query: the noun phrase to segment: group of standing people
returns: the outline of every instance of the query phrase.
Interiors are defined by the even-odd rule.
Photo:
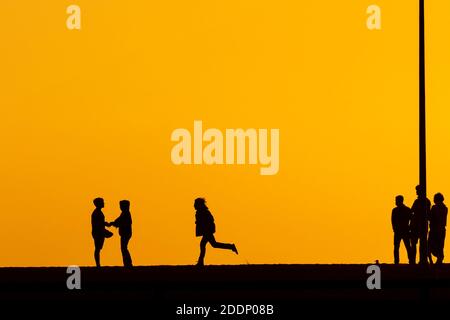
[[[391,220],[394,236],[394,264],[400,264],[400,242],[404,242],[410,264],[416,264],[417,244],[419,244],[419,264],[433,264],[433,256],[437,257],[436,264],[442,264],[444,257],[444,247],[448,209],[444,203],[444,196],[440,193],[434,194],[434,203],[432,207],[430,201],[426,196],[424,189],[419,184],[416,188],[417,197],[411,208],[405,205],[403,196],[399,195],[395,197],[396,206],[392,211]],[[121,238],[121,249],[124,267],[132,267],[132,259],[128,247],[132,234],[132,220],[130,210],[130,201],[124,200],[119,202],[121,213],[119,217],[112,222],[106,222],[103,212],[104,202],[103,198],[97,198],[93,201],[95,208],[91,216],[92,232],[95,248],[94,255],[96,266],[100,268],[100,252],[103,247],[105,239],[111,237],[112,233],[105,228],[113,226],[119,229],[119,234]],[[227,249],[239,254],[235,244],[216,242],[214,235],[216,229],[213,217],[207,206],[204,198],[198,198],[194,200],[196,232],[196,237],[202,237],[200,244],[200,253],[197,266],[203,266],[206,252],[206,246],[209,242],[213,248]]]
[[[446,233],[446,225],[448,209],[444,203],[444,196],[440,193],[435,194],[434,199],[434,204],[432,207],[430,201],[426,196],[424,188],[419,185],[416,188],[417,198],[414,202],[411,208],[405,205],[403,196],[399,195],[395,197],[396,207],[392,210],[391,221],[394,234],[394,260],[395,264],[400,263],[399,247],[402,240],[405,246],[410,264],[416,264],[417,244],[419,244],[419,264],[426,264],[428,263],[433,264],[433,256],[437,257],[436,264],[442,264],[444,257],[444,245]]]
[[[95,208],[91,216],[92,233],[95,248],[94,253],[94,257],[97,267],[101,267],[100,260],[100,252],[103,247],[105,239],[111,237],[112,233],[105,228],[113,226],[119,229],[119,234],[121,238],[121,249],[123,260],[124,267],[132,267],[132,260],[128,248],[128,244],[132,235],[132,220],[130,210],[130,203],[127,199],[119,202],[121,212],[120,216],[114,221],[109,223],[105,221],[105,217],[102,211],[104,207],[104,198],[97,198],[93,200]],[[213,248],[217,248],[230,250],[238,254],[235,244],[221,243],[216,241],[214,235],[216,229],[213,217],[207,206],[205,198],[197,198],[194,202],[194,207],[196,211],[195,217],[196,231],[196,237],[202,237],[200,244],[200,254],[197,265],[200,267],[204,266],[204,260],[206,252],[206,246],[209,242]]]

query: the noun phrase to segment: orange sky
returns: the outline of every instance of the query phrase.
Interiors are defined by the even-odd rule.
[[[236,243],[241,255],[207,248],[206,264],[271,263],[342,263],[393,262],[390,214],[396,194],[404,194],[407,205],[412,203],[418,176],[418,6],[384,0],[320,1],[147,1],[75,0],[41,1],[3,0],[0,5],[0,103],[2,113],[0,131],[0,191],[3,199],[0,266],[93,265],[93,242],[89,232],[93,198],[101,196],[106,200],[105,214],[108,221],[118,216],[120,199],[129,199],[135,225],[130,247],[135,265],[192,264],[197,260],[199,238],[195,238],[193,199],[198,196],[206,197],[217,223],[217,240]],[[202,120],[204,128],[257,128],[280,129],[280,169],[277,175],[263,176],[256,165],[176,166],[171,162],[171,132],[179,127],[193,130],[194,120]],[[450,26],[446,12],[450,12],[450,3],[427,1],[428,184],[430,198],[438,190],[450,198],[450,147],[448,78],[450,74]],[[122,265],[117,234],[106,242],[102,255],[104,265]],[[382,7],[382,31],[368,31],[366,8],[373,3]],[[66,29],[66,6],[75,3],[81,7],[82,30]],[[403,247],[402,260],[407,261]]]

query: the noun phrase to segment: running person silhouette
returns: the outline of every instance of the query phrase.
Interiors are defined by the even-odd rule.
[[[195,214],[196,222],[196,236],[198,237],[202,236],[200,243],[200,255],[198,261],[197,266],[204,266],[204,259],[206,252],[206,246],[208,242],[210,243],[213,248],[227,249],[232,251],[238,254],[237,247],[233,244],[221,243],[216,241],[214,236],[215,230],[215,226],[214,219],[207,206],[206,205],[206,200],[203,198],[197,198],[194,203],[194,207],[196,211],[196,216]]]

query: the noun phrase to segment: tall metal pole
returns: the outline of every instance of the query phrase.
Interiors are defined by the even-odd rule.
[[[426,194],[427,187],[426,162],[426,101],[425,78],[425,11],[424,0],[420,0],[419,17],[419,48],[419,70],[420,68],[419,75],[419,92],[419,148],[419,182]]]

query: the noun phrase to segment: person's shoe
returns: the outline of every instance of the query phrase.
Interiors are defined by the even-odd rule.
[[[235,244],[233,244],[232,249],[232,251],[236,253],[237,255],[238,253],[238,251]]]
[[[428,267],[429,265],[427,260],[422,260],[424,261],[419,261],[419,265],[423,267]]]

